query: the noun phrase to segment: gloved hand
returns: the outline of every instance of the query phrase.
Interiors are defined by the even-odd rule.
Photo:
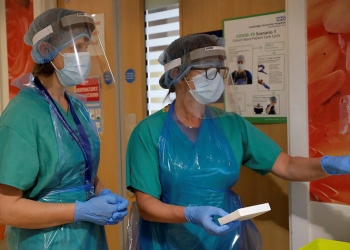
[[[129,204],[128,200],[124,199],[124,198],[117,195],[113,193],[108,189],[103,189],[105,190],[102,190],[99,196],[103,196],[108,194],[112,195],[116,198],[117,212],[113,213],[113,214],[108,220],[107,224],[110,225],[114,225],[120,222],[126,216],[128,212],[127,208]]]
[[[127,208],[125,208],[124,210],[113,213],[113,215],[108,220],[107,224],[110,225],[114,225],[118,223],[124,219],[124,218],[128,213]],[[127,205],[125,206],[127,207]]]
[[[231,229],[239,227],[239,221],[235,221],[221,226],[214,222],[214,216],[222,217],[228,214],[223,209],[211,206],[189,206],[185,208],[184,214],[186,219],[194,224],[202,227],[208,234],[217,236],[218,235],[222,235],[228,233]]]
[[[321,165],[324,171],[328,173],[329,174],[350,174],[350,155],[346,155],[348,156],[324,156],[321,160]]]
[[[91,198],[91,199],[85,202],[76,201],[75,203],[74,222],[85,221],[91,222],[99,225],[103,225],[107,224],[108,220],[113,216],[113,214],[117,212],[118,205],[116,205],[118,199],[114,195],[108,194],[104,194],[106,195]]]
[[[112,193],[109,189],[106,188],[104,189],[100,192],[99,196],[101,196]]]

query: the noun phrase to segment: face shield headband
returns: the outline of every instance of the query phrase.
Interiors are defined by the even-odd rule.
[[[63,29],[70,26],[78,24],[82,24],[86,23],[92,26],[91,31],[91,32],[95,30],[95,26],[93,18],[89,15],[85,13],[76,13],[78,14],[74,14],[62,17],[61,19],[46,27],[35,34],[32,40],[33,44],[34,45],[42,39],[47,36],[53,33],[60,33],[62,29],[63,27]]]
[[[208,46],[210,47],[206,47],[194,50],[189,53],[189,58],[188,56],[189,61],[194,63],[194,62],[204,58],[217,56],[222,57],[222,61],[226,59],[226,52],[224,47],[220,46]],[[182,58],[177,58],[164,65],[164,71],[166,72],[172,69],[181,65],[182,63]]]

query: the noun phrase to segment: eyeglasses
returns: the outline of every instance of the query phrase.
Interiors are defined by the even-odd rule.
[[[216,76],[218,72],[222,77],[224,80],[227,77],[229,69],[228,67],[211,67],[203,68],[191,67],[191,70],[201,70],[201,71],[205,70],[205,75],[208,80],[213,80]]]

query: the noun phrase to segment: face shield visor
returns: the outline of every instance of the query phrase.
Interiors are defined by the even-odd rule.
[[[57,56],[63,56],[64,68],[59,69],[54,66],[58,77],[62,84],[67,87],[74,86],[84,82],[87,77],[96,77],[104,79],[105,83],[114,83],[115,81],[100,38],[95,26],[93,18],[89,15],[85,13],[76,13],[64,16],[57,21],[36,32],[35,28],[30,28],[25,37],[25,42],[33,47],[31,54],[34,61],[38,64],[43,64],[51,62]],[[35,26],[43,26],[40,23]]]
[[[236,113],[240,115],[242,115],[239,103],[240,101],[237,92],[237,88],[238,88],[234,83],[234,81],[231,73],[229,73],[227,78],[225,82],[224,101],[225,107],[225,111],[229,112],[230,113]]]

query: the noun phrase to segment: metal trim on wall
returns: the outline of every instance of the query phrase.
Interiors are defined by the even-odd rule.
[[[122,81],[123,83],[122,52],[122,42],[121,35],[122,37],[121,18],[121,0],[117,0],[112,2],[113,10],[113,40],[116,41],[114,51],[114,67],[113,71],[116,72],[115,96],[116,100],[116,129],[117,133],[116,144],[117,155],[122,156],[117,159],[117,166],[120,166],[118,176],[118,190],[120,190],[123,197],[126,197],[126,189],[124,184],[126,183],[124,171],[125,169],[125,157],[124,157],[126,149],[123,148],[124,128],[123,122],[124,112],[124,91]],[[127,231],[127,220],[123,220],[118,224],[121,224],[120,236],[120,249],[126,249]]]
[[[0,1],[0,59],[0,76],[1,74],[0,81],[0,115],[5,108],[9,101],[9,95],[8,76],[8,72],[7,51],[7,45],[6,24],[6,14],[5,1]]]

